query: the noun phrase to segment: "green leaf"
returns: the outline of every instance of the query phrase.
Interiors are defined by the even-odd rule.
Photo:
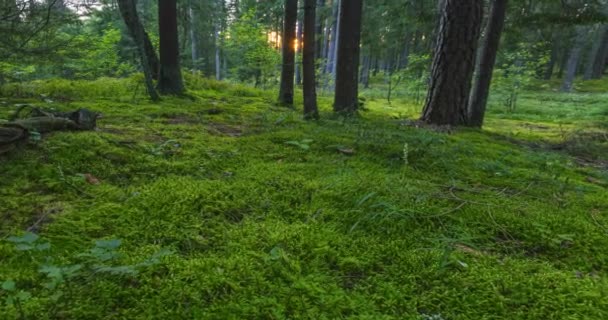
[[[23,301],[27,301],[31,298],[31,294],[28,292],[25,291],[21,291],[15,296],[18,300]]]
[[[121,244],[121,240],[117,239],[112,239],[110,240],[96,240],[95,242],[95,246],[98,248],[102,248],[110,250],[117,249]]]
[[[3,282],[1,288],[6,291],[10,292],[15,291],[16,287],[16,283],[12,280],[7,280]]]
[[[39,239],[39,236],[35,234],[30,232],[26,232],[23,236],[12,236],[8,238],[8,241],[15,243],[22,243],[31,244],[35,242],[35,241]]]

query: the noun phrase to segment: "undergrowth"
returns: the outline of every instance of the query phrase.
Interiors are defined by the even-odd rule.
[[[340,119],[330,113],[330,97],[321,96],[322,121],[305,123],[298,112],[274,106],[275,93],[188,76],[189,98],[166,98],[158,105],[148,103],[136,79],[102,79],[95,82],[50,81],[2,88],[0,119],[6,119],[20,102],[64,110],[84,107],[103,113],[97,132],[65,132],[42,136],[42,140],[0,159],[0,248],[1,318],[52,319],[478,319],[608,319],[608,187],[606,129],[608,117],[604,94],[523,93],[515,110],[503,109],[500,95],[492,98],[485,131],[459,129],[450,134],[412,127],[404,120],[418,115],[420,104],[395,98],[392,104],[367,92],[366,111],[356,118]]]

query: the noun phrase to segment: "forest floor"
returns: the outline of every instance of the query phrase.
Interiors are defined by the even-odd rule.
[[[523,93],[515,110],[507,113],[499,98],[493,99],[485,129],[432,130],[411,125],[421,107],[398,99],[391,106],[370,91],[360,118],[340,119],[332,116],[329,97],[321,97],[322,120],[313,123],[301,120],[300,112],[273,106],[275,93],[190,78],[191,98],[166,98],[159,104],[149,104],[141,94],[133,95],[135,81],[104,79],[93,82],[50,81],[5,88],[0,103],[0,119],[6,119],[18,102],[67,110],[85,107],[103,113],[98,132],[59,132],[43,136],[41,141],[0,159],[0,318],[61,319],[608,319],[608,94],[595,93],[562,94],[547,90]]]

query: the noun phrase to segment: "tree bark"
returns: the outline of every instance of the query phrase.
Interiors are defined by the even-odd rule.
[[[430,86],[421,120],[429,124],[442,125],[466,125],[468,101],[475,64],[475,57],[482,19],[482,8],[483,0],[444,0],[431,72]]]
[[[298,21],[297,25],[296,46],[296,58],[295,81],[297,85],[301,85],[302,83],[302,79],[300,58],[302,54],[302,35],[303,37],[302,22]]]
[[[173,94],[177,95],[183,93],[184,88],[179,60],[179,46],[178,35],[177,12],[177,7],[176,0],[159,0],[158,6],[159,20],[160,59],[160,69],[159,80],[157,86],[159,91],[163,94]]]
[[[338,113],[347,114],[351,114],[356,112],[359,104],[358,99],[358,78],[360,54],[361,23],[362,17],[363,0],[351,0],[347,1],[341,1],[340,8],[340,17],[338,43],[335,91],[334,111]]]
[[[315,58],[317,59],[321,59],[322,57],[323,44],[324,38],[323,29],[323,22],[322,17],[318,14],[315,13],[316,15],[315,20],[316,18],[315,25],[315,32],[316,36],[315,43],[316,41],[315,48]],[[323,8],[325,5],[325,0],[317,0],[317,5],[316,3],[317,8]]]
[[[281,104],[287,106],[293,106],[294,96],[295,55],[295,50],[294,45],[296,37],[297,5],[299,0],[285,0],[284,17],[284,23],[282,43],[282,67],[279,96],[278,101]]]
[[[481,127],[483,124],[492,77],[505,19],[508,0],[494,0],[492,6],[485,32],[485,41],[481,50],[481,54],[479,62],[477,66],[477,71],[470,97],[468,126]]]
[[[319,119],[319,114],[317,105],[316,84],[316,80],[315,76],[316,70],[315,65],[316,43],[315,39],[316,31],[316,0],[304,0],[304,26],[303,69],[303,87],[304,109],[304,119]]]
[[[566,72],[563,83],[561,89],[562,92],[571,92],[573,88],[574,82],[577,72],[580,61],[582,49],[585,43],[586,37],[587,27],[580,26],[576,28],[575,36],[572,47],[568,55],[568,59],[566,65]]]
[[[143,25],[138,16],[136,5],[136,0],[118,0],[118,5],[120,13],[127,27],[129,33],[142,55],[142,61],[144,57],[147,64],[143,68],[148,70],[151,72],[151,76],[154,80],[158,80],[159,70],[159,61],[156,52],[148,35],[143,26]]]

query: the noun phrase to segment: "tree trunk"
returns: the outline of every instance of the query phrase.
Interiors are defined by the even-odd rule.
[[[603,75],[606,68],[606,64],[608,57],[608,25],[602,27],[602,38],[600,39],[601,43],[598,50],[593,63],[593,69],[591,73],[591,79],[600,79]]]
[[[160,100],[157,92],[154,86],[153,80],[158,77],[158,60],[148,36],[137,16],[136,4],[134,0],[119,0],[118,3],[120,12],[131,36],[135,43],[139,54],[144,75],[145,86],[152,101],[156,101]]]
[[[304,26],[303,69],[303,87],[304,109],[304,119],[318,119],[319,117],[317,104],[316,85],[315,72],[316,74],[315,61],[316,43],[315,39],[316,13],[316,0],[304,0]]]
[[[351,114],[357,111],[358,107],[358,80],[360,48],[361,27],[363,0],[350,0],[341,2],[337,57],[334,110],[335,112],[345,114]]]
[[[160,69],[159,80],[157,86],[159,91],[163,94],[182,94],[184,89],[179,60],[178,24],[177,23],[177,7],[176,0],[159,0],[158,6],[159,18],[160,61]]]
[[[441,16],[436,45],[431,71],[429,91],[421,120],[429,124],[442,125],[466,125],[468,101],[475,64],[475,58],[482,17],[482,8],[483,0],[445,0]]]
[[[371,63],[371,59],[368,51],[368,54],[363,57],[360,80],[361,84],[363,85],[365,89],[369,88],[369,79]],[[372,50],[367,50],[370,51]]]
[[[293,106],[294,96],[294,85],[295,63],[295,50],[294,45],[296,37],[297,5],[299,0],[285,0],[284,17],[284,23],[282,43],[282,67],[280,87],[278,102],[283,105],[288,106]]]
[[[573,88],[574,82],[577,72],[580,60],[582,48],[583,48],[585,43],[586,37],[587,28],[582,26],[576,27],[575,38],[572,47],[568,55],[568,60],[566,66],[566,75],[565,75],[561,90],[563,92],[571,92]]]
[[[296,46],[296,58],[295,81],[297,85],[302,85],[301,67],[302,67],[300,62],[302,51],[302,33],[303,35],[302,26],[302,22],[298,21],[297,25]]]
[[[480,60],[477,66],[477,71],[470,97],[468,126],[481,127],[483,124],[491,82],[501,36],[503,30],[508,0],[494,0],[492,6],[485,32],[485,40],[481,52]]]
[[[159,61],[156,52],[148,35],[139,19],[136,7],[136,0],[118,0],[118,5],[120,13],[127,27],[129,33],[142,55],[142,60],[146,60],[146,66],[141,66],[145,69],[149,70],[153,79],[157,81],[159,73]]]

